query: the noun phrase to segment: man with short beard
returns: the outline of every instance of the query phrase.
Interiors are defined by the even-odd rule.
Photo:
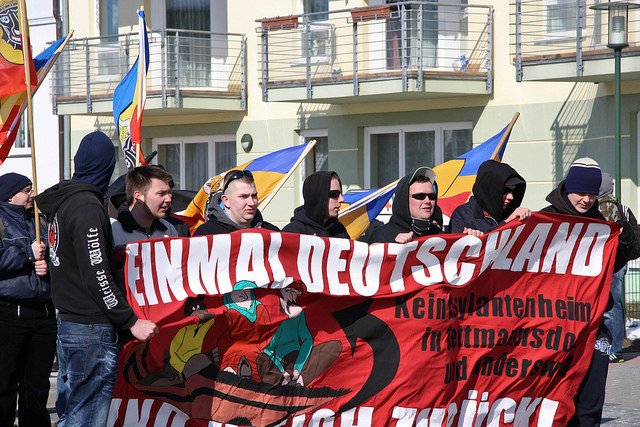
[[[154,238],[171,237],[177,237],[178,233],[174,226],[164,218],[171,205],[172,195],[170,184],[172,177],[169,173],[162,169],[154,166],[141,166],[132,170],[127,174],[126,185],[127,205],[120,206],[118,210],[118,220],[112,224],[114,240],[114,247],[121,249],[128,243],[139,240]]]

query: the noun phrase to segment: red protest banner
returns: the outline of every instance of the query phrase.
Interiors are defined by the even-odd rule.
[[[143,241],[129,244],[126,268],[129,298],[138,315],[157,322],[161,332],[147,343],[131,342],[123,349],[110,418],[117,425],[187,425],[191,426],[254,425],[427,426],[565,425],[573,412],[573,397],[588,368],[599,323],[605,310],[618,233],[616,225],[561,215],[535,214],[524,222],[513,222],[485,236],[442,235],[415,240],[407,244],[368,245],[355,241],[252,230],[223,235]]]

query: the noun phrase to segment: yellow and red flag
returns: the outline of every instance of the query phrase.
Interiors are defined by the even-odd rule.
[[[23,52],[23,46],[24,40],[29,40],[29,35],[28,28],[22,28],[20,17],[20,13],[27,13],[22,10],[21,2],[17,0],[0,0],[0,97],[3,98],[26,90],[26,82]],[[29,65],[31,69],[31,88],[37,87],[37,82],[36,71],[30,55],[29,58]]]

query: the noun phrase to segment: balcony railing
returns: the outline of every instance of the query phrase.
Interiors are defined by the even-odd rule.
[[[150,32],[148,36],[150,54],[147,78],[147,100],[159,99],[158,108],[181,108],[184,97],[226,98],[239,100],[242,111],[246,108],[246,76],[245,59],[246,37],[241,34],[218,33],[180,30],[167,30],[160,32]],[[59,106],[66,104],[87,104],[81,113],[93,113],[96,103],[110,100],[116,87],[138,57],[138,32],[113,36],[72,39],[59,58],[53,71],[52,90],[54,113],[58,113]]]
[[[401,80],[400,92],[425,91],[425,80],[430,79],[460,79],[485,81],[487,94],[492,91],[492,7],[426,2],[404,2],[385,6],[348,9],[259,20],[261,80],[263,100],[269,101],[269,89],[292,87],[306,87],[306,99],[314,98],[313,88],[325,85],[349,84],[353,86],[350,96],[363,95],[360,85],[364,82],[390,80]]]
[[[603,3],[598,0],[511,0],[512,55],[516,68],[516,81],[522,81],[524,67],[544,64],[575,63],[575,77],[582,77],[585,71],[585,61],[614,57],[612,50],[607,48],[608,34],[607,10],[591,10],[593,4]],[[623,56],[640,56],[640,12],[632,8],[629,12],[628,35],[629,47],[623,50]]]

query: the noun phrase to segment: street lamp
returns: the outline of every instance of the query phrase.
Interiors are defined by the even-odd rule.
[[[638,8],[640,4],[620,1],[616,2],[600,3],[590,7],[592,10],[607,10],[609,18],[608,21],[608,42],[607,47],[614,50],[614,60],[615,64],[614,81],[615,131],[615,196],[620,202],[621,196],[621,98],[620,94],[621,90],[620,66],[621,60],[621,51],[628,46],[628,13],[629,9]]]

